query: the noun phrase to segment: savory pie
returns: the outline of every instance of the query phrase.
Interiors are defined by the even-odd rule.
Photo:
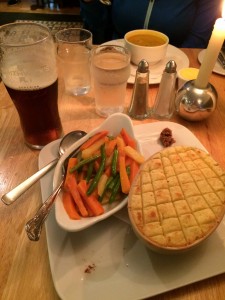
[[[174,147],[169,147],[157,153],[144,162],[132,186],[129,194],[128,205],[129,216],[135,232],[150,246],[154,249],[181,250],[187,249],[199,243],[213,232],[223,218],[225,211],[225,172],[209,154],[199,149],[193,147],[179,146]]]

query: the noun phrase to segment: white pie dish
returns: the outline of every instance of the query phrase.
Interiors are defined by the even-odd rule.
[[[55,169],[53,180],[53,188],[56,188],[60,182],[62,178],[62,168],[64,161],[71,153],[92,136],[96,133],[103,130],[108,130],[110,134],[114,136],[118,135],[122,128],[125,128],[128,133],[131,137],[135,138],[133,129],[133,125],[130,118],[126,115],[122,113],[115,113],[106,119],[101,125],[90,132],[84,137],[72,145],[65,153],[60,159]],[[82,218],[79,220],[74,220],[70,219],[64,208],[62,201],[62,195],[60,194],[57,198],[55,204],[55,214],[56,220],[59,226],[68,231],[74,232],[82,230],[91,226],[96,223],[105,219],[117,212],[127,204],[127,197],[122,200],[122,201],[104,205],[105,212],[101,216]],[[138,142],[137,144],[139,151],[140,149]]]

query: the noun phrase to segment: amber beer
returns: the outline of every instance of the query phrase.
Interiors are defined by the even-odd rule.
[[[25,139],[25,143],[30,147],[36,149],[40,149],[50,142],[59,138],[62,133],[62,127],[59,115],[58,106],[58,88],[56,54],[56,49],[53,38],[48,28],[45,26],[31,22],[16,22],[0,26],[0,70],[2,79],[15,106],[18,112]]]
[[[21,125],[27,145],[38,149],[52,141],[59,138],[62,133],[62,128],[58,110],[58,106],[57,102],[58,96],[58,79],[55,82],[48,86],[43,88],[32,90],[19,90],[11,88],[6,85],[7,90],[18,112],[20,119]]]

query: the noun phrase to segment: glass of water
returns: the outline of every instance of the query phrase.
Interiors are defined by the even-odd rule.
[[[92,50],[92,67],[91,67],[93,79],[94,87],[96,113],[103,117],[107,117],[112,114],[118,112],[123,112],[126,92],[127,81],[130,75],[130,54],[128,50],[124,47],[117,45],[102,45]]]
[[[69,28],[57,32],[55,36],[57,44],[57,51],[59,62],[59,66],[62,73],[65,85],[65,90],[69,93],[75,95],[83,95],[89,92],[91,84],[90,73],[90,51],[92,47],[92,34],[90,31],[80,28]]]

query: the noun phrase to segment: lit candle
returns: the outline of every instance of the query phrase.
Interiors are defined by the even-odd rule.
[[[224,1],[223,9],[222,18],[217,19],[215,23],[213,31],[207,48],[204,55],[201,67],[200,67],[198,76],[195,81],[195,86],[198,88],[202,89],[206,88],[209,81],[210,76],[217,60],[218,56],[225,38],[225,3]]]

